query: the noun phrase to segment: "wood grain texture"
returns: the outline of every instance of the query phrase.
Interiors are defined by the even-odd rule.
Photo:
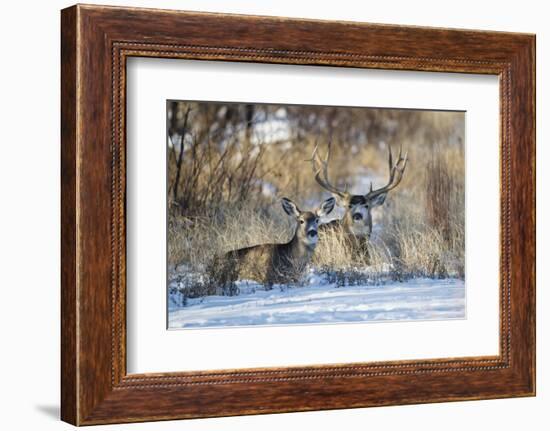
[[[61,253],[62,257],[61,276],[61,311],[62,315],[61,338],[61,415],[62,419],[71,423],[77,422],[77,376],[78,372],[77,355],[77,310],[76,287],[76,172],[76,67],[77,61],[76,36],[77,32],[76,19],[76,8],[71,8],[62,15],[61,28],[61,187]]]
[[[75,6],[62,12],[62,419],[76,425],[357,407],[534,395],[535,388],[535,197],[534,86],[535,40],[534,35],[350,23],[93,6]],[[125,341],[126,262],[125,257],[125,141],[126,59],[130,56],[140,56],[210,60],[494,74],[500,76],[501,132],[501,211],[500,354],[496,357],[443,358],[430,360],[257,369],[127,375]]]

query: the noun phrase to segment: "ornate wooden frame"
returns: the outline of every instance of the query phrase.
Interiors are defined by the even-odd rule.
[[[535,35],[307,20],[77,5],[62,11],[61,41],[62,53],[62,221],[62,376],[61,417],[65,421],[78,425],[344,408],[535,395]],[[342,364],[321,366],[127,375],[125,356],[125,66],[128,56],[136,56],[389,69],[493,74],[500,76],[501,136],[501,182],[500,355],[493,357],[467,357],[417,361]]]

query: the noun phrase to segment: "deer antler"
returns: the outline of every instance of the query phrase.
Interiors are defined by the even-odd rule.
[[[315,179],[319,185],[328,191],[337,195],[342,198],[347,198],[350,194],[345,190],[341,190],[335,186],[331,184],[328,178],[328,163],[330,156],[331,142],[329,141],[326,159],[324,160],[319,156],[318,151],[318,142],[315,146],[312,156],[311,160],[312,164],[312,168],[315,175]]]
[[[391,146],[388,146],[389,150],[389,180],[386,186],[380,188],[375,190],[372,189],[372,183],[371,183],[369,192],[365,196],[366,199],[371,199],[388,192],[397,186],[401,182],[407,163],[407,154],[406,152],[403,158],[402,153],[402,147],[400,147],[398,158],[396,163],[394,165],[392,155]]]

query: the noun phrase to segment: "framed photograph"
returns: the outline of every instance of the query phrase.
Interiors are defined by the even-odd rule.
[[[62,384],[61,419],[82,425],[528,396],[535,395],[535,35],[80,5],[62,11]]]

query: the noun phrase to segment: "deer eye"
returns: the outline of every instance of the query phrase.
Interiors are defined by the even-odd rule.
[[[304,224],[305,221],[302,219],[300,219],[300,224]]]

